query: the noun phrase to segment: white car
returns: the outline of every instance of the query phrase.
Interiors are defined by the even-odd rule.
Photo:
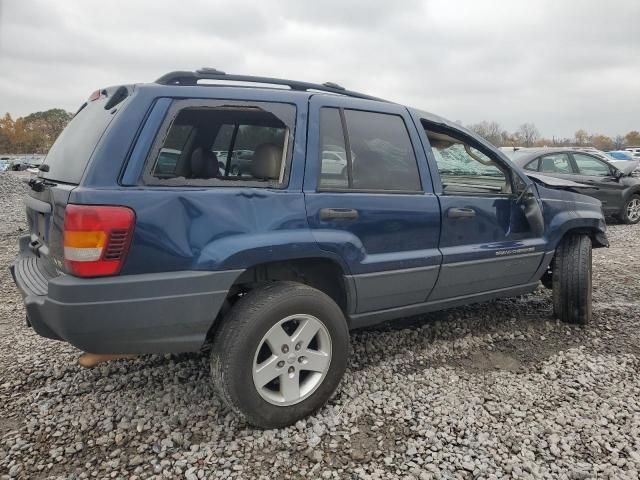
[[[322,152],[322,172],[328,174],[341,175],[346,172],[347,160],[344,151],[334,151],[326,150]]]

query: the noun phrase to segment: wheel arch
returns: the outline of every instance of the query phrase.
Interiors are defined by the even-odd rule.
[[[340,262],[329,257],[320,256],[316,257],[306,257],[284,260],[279,260],[257,263],[247,268],[238,276],[230,287],[223,305],[213,322],[207,337],[211,339],[221,319],[241,296],[256,288],[271,283],[281,281],[292,281],[301,283],[317,289],[328,295],[339,306],[348,322],[349,314],[355,311],[356,299],[356,293],[355,286]]]
[[[592,242],[593,248],[600,248],[609,246],[608,240],[604,231],[600,229],[593,226],[577,226],[567,230],[560,238],[556,246],[556,249],[560,243],[567,237],[573,235],[586,235],[590,238]]]

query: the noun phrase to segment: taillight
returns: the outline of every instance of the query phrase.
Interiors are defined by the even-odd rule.
[[[75,205],[69,204],[65,208],[64,229],[64,249],[65,267],[68,273],[82,277],[93,277],[114,275],[119,273],[127,253],[131,239],[135,220],[134,211],[126,207],[111,206]]]

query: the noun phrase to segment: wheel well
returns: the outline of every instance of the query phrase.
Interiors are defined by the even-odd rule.
[[[609,247],[609,243],[604,233],[594,228],[585,227],[581,228],[575,228],[570,230],[565,233],[558,244],[559,245],[565,237],[572,235],[580,234],[587,235],[591,239],[593,248]]]
[[[596,229],[587,227],[583,227],[581,228],[575,228],[568,231],[564,234],[558,243],[556,250],[566,237],[573,235],[587,235],[591,240],[593,248],[609,247],[608,241],[604,233]],[[545,287],[551,288],[552,273],[554,268],[556,256],[554,252],[554,255],[542,276],[540,279]]]
[[[240,297],[250,291],[267,283],[278,281],[294,281],[308,285],[323,292],[333,299],[346,315],[349,310],[349,304],[351,297],[344,279],[343,271],[339,264],[329,259],[319,258],[304,258],[294,260],[267,262],[250,267],[241,274],[230,288],[223,306],[212,328],[218,323],[218,319],[226,313]]]

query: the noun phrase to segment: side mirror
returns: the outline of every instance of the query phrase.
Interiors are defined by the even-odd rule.
[[[516,204],[520,205],[524,203],[528,200],[535,196],[534,195],[532,188],[532,184],[525,184],[522,189],[518,195],[516,199]]]
[[[544,231],[544,220],[540,204],[533,191],[534,187],[532,183],[527,183],[524,187],[516,199],[516,204],[522,206],[524,214],[530,227],[532,232],[536,235],[542,235]]]

